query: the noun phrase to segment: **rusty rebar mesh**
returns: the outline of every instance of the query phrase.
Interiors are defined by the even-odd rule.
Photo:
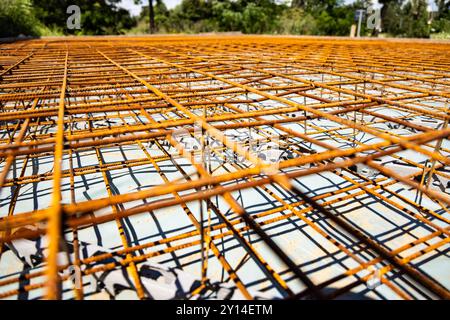
[[[258,295],[271,298],[336,298],[349,297],[381,299],[437,299],[450,297],[449,222],[449,152],[450,44],[406,41],[358,41],[327,39],[260,37],[229,37],[81,38],[47,39],[0,44],[0,158],[0,298],[41,298],[90,299],[121,295],[101,286],[91,287],[92,275],[120,269],[128,280],[127,297],[148,298],[156,297],[143,283],[143,262],[185,271],[199,281],[185,297],[200,297],[214,283],[225,284],[249,300]],[[25,240],[43,242],[41,251],[30,264],[17,249]],[[80,267],[81,286],[73,286],[72,269]],[[82,252],[86,245],[96,246],[101,251]],[[177,140],[183,128],[185,142]],[[271,153],[273,143],[280,147]]]

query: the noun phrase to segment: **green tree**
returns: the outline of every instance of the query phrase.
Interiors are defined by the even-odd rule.
[[[208,32],[218,30],[218,24],[217,19],[214,18],[213,13],[213,1],[197,0],[184,0],[172,10],[169,16],[169,21],[173,27],[172,31],[175,32]]]
[[[260,0],[258,1],[242,1],[242,3],[245,7],[242,14],[243,26],[243,32],[251,34],[268,33],[272,32],[276,26],[278,15],[281,11],[274,1],[268,0]]]
[[[167,32],[166,28],[167,29],[169,17],[169,11],[162,0],[156,0],[154,5],[152,0],[150,5],[143,6],[140,14],[139,19],[145,21],[149,28],[148,29],[150,33],[154,33],[160,30]],[[141,1],[134,1],[138,4],[141,3],[146,3]],[[153,7],[153,13],[148,11]]]
[[[346,5],[343,0],[294,0],[292,3],[292,7],[302,9],[314,22],[314,26],[315,34],[322,35],[333,35],[344,36],[348,35],[352,24],[353,24],[354,11],[355,7],[354,5]],[[358,0],[358,4],[362,2]]]
[[[402,7],[403,0],[379,0],[379,3],[382,4],[381,13],[381,26],[383,31],[392,35],[397,35],[402,33],[403,23],[403,19],[401,7]]]
[[[316,0],[312,1],[299,1],[302,3],[305,10],[316,14],[319,16],[323,11],[327,11],[328,14],[330,14],[338,7],[342,7],[344,2],[343,0]]]
[[[240,6],[238,2],[222,1],[214,1],[212,8],[212,14],[217,20],[219,28],[219,31],[239,31],[243,29],[242,23],[243,19],[242,12],[239,7]]]
[[[279,33],[284,34],[312,35],[317,33],[317,26],[316,21],[312,15],[304,12],[304,10],[299,7],[293,7],[283,11],[280,17],[278,27],[277,29]]]
[[[38,19],[46,26],[52,29],[56,29],[66,34],[84,34],[88,35],[115,34],[121,34],[135,25],[136,21],[132,19],[128,11],[117,6],[120,0],[32,0]],[[66,28],[67,19],[69,15],[65,12],[70,5],[78,5],[81,10],[81,30],[70,30]]]
[[[265,8],[255,5],[257,4],[249,3],[245,8],[242,15],[243,23],[243,32],[251,34],[262,33],[270,29],[271,18]]]
[[[438,0],[436,1],[438,8],[438,17],[450,19],[450,0]]]
[[[406,37],[412,37],[425,38],[429,37],[430,33],[430,27],[428,23],[427,0],[411,0],[406,3],[403,8],[403,20],[402,31]]]
[[[13,37],[21,34],[25,35],[34,36],[39,35],[39,31],[40,23],[36,16],[31,4],[30,0],[0,0],[0,37]]]
[[[141,18],[148,17],[149,27],[149,32],[152,34],[156,32],[159,28],[163,28],[167,27],[166,25],[169,13],[163,1],[161,0],[134,0],[134,4],[141,4],[148,3],[148,5],[143,7],[141,14]],[[156,1],[156,6],[154,5]]]
[[[308,2],[307,0],[292,0],[291,3],[291,7],[294,8],[306,9]]]
[[[437,33],[443,33],[450,34],[450,0],[438,0],[437,2],[438,10],[437,15],[433,21],[432,26],[433,31]]]

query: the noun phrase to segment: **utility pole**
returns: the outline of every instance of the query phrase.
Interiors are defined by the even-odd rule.
[[[155,32],[155,26],[154,15],[153,0],[149,0],[149,26],[150,34],[154,34]]]
[[[358,23],[357,37],[359,38],[361,35],[360,36],[361,28],[362,19],[362,15],[361,11],[360,11]]]

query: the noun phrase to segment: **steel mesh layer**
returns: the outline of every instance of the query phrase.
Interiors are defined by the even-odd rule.
[[[46,39],[0,44],[0,298],[97,299],[122,296],[142,299],[159,297],[146,281],[159,281],[143,267],[147,262],[166,269],[175,278],[177,269],[197,280],[177,298],[205,298],[222,285],[244,298],[297,298],[446,299],[450,297],[449,220],[450,189],[449,154],[450,43],[399,41],[355,41],[332,39],[266,37],[177,37],[131,38],[125,37]],[[126,281],[120,285],[105,284],[108,273],[119,270]]]

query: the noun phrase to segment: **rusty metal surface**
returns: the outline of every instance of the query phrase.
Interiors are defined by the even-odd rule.
[[[67,269],[76,266],[82,269],[82,280],[97,272],[122,268],[129,277],[135,299],[152,298],[141,279],[141,264],[149,261],[189,271],[201,281],[195,293],[203,291],[212,280],[232,285],[247,300],[259,292],[275,298],[304,298],[327,299],[350,297],[381,299],[448,299],[450,295],[449,221],[450,189],[449,152],[450,44],[406,41],[353,41],[342,39],[259,37],[122,37],[46,39],[0,44],[0,298],[59,299],[103,298],[101,289],[73,288]],[[38,267],[30,267],[14,257],[8,245],[16,240],[46,238],[45,261]],[[276,143],[282,152],[270,161],[251,147]],[[82,243],[92,243],[107,249],[104,254],[85,257],[78,252]],[[192,150],[176,139],[181,128],[201,146]],[[66,250],[69,242],[75,251],[63,264],[59,258]],[[375,275],[380,283],[372,287]],[[117,262],[104,262],[115,256]]]

